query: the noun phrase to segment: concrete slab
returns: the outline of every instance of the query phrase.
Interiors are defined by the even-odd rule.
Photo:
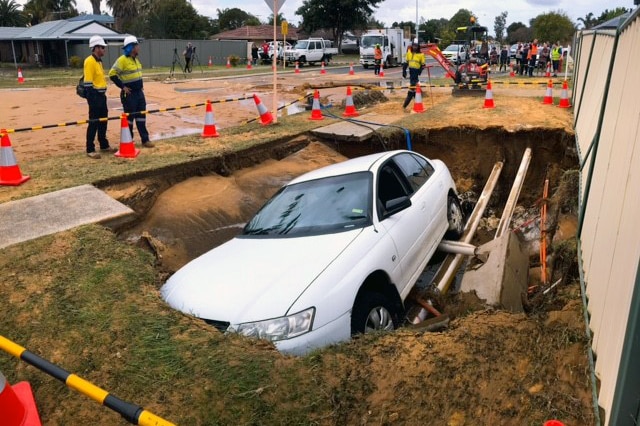
[[[522,246],[522,242],[517,234],[512,232],[507,232],[501,237],[495,239],[481,246],[479,250],[487,254],[487,261],[477,267],[466,271],[462,280],[460,291],[465,292],[475,291],[476,295],[489,305],[515,312],[523,312],[522,297],[526,294],[528,282],[529,259]]]
[[[25,199],[0,204],[0,248],[44,236],[92,223],[114,224],[136,215],[133,210],[110,197],[102,191],[90,185],[83,185]]]
[[[311,133],[317,136],[333,140],[353,142],[359,142],[367,140],[374,134],[374,130],[377,130],[385,124],[390,124],[400,120],[403,115],[384,115],[372,113],[353,118],[364,123],[358,124],[347,121],[343,121],[312,130]]]

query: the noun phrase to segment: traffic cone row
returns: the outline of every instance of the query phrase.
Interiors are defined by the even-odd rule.
[[[422,113],[426,111],[423,104],[422,93],[419,81],[416,85],[415,99],[414,101],[413,112],[418,113]]]
[[[319,99],[319,92],[316,88],[313,98],[312,111],[311,115],[309,119],[314,120],[322,120],[325,118],[324,117],[321,110]]]
[[[126,158],[134,158],[138,156],[141,150],[136,148],[135,147],[128,121],[127,114],[123,113],[121,116],[121,135],[119,149],[114,155],[117,157]]]
[[[567,80],[564,80],[563,83],[561,94],[561,98],[558,107],[563,108],[570,108],[571,106],[569,102],[568,95],[568,84]]]
[[[487,85],[486,94],[484,103],[483,108],[495,108],[495,106],[493,98],[491,81],[489,80],[488,79]]]
[[[321,63],[321,69],[320,74],[326,74],[325,65],[325,64],[323,60]]]
[[[261,124],[264,125],[268,125],[272,123],[274,119],[272,115],[262,103],[259,97],[255,94],[254,93],[253,97],[260,116]]]
[[[18,68],[18,78],[17,80],[19,84],[23,84],[25,80],[24,79],[21,68]]]
[[[19,382],[12,387],[8,382],[2,373],[0,373],[0,416],[3,426],[41,426],[41,421],[37,409],[31,387],[28,382]]]
[[[553,105],[553,96],[552,94],[553,84],[552,80],[549,80],[547,86],[544,98],[542,104],[549,105]]]
[[[300,73],[299,64],[297,60],[295,63],[295,73],[298,74]]]
[[[22,175],[12,148],[8,134],[5,129],[0,129],[1,140],[0,145],[0,185],[13,186],[17,186],[30,179],[30,176],[24,176]]]
[[[206,109],[204,125],[203,131],[201,135],[204,138],[214,137],[218,137],[219,135],[217,131],[215,123],[215,119],[212,107],[210,100],[206,100]]]
[[[353,66],[353,63],[350,63],[349,75],[353,75],[355,74]]]
[[[344,117],[355,117],[359,115],[359,114],[356,110],[353,100],[352,95],[352,91],[350,86],[347,86],[347,95],[345,103],[345,110],[343,114]]]

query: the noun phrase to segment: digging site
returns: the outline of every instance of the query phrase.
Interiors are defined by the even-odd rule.
[[[483,108],[483,97],[452,97],[449,86],[423,89],[425,113],[403,113],[401,106],[406,93],[391,69],[384,85],[366,74],[318,76],[316,70],[306,72],[315,84],[302,83],[295,74],[281,74],[277,85],[283,107],[275,125],[259,126],[251,95],[257,92],[271,108],[269,76],[230,80],[209,79],[168,82],[159,77],[145,85],[150,109],[201,102],[204,97],[250,99],[213,105],[219,138],[201,139],[203,110],[192,108],[153,115],[147,120],[155,148],[132,160],[102,158],[98,167],[83,155],[83,126],[11,134],[14,150],[23,170],[32,170],[32,182],[14,188],[0,187],[0,201],[5,202],[43,193],[67,178],[57,176],[47,183],[39,178],[46,170],[61,164],[136,213],[107,227],[93,225],[1,249],[0,271],[9,278],[1,289],[11,300],[11,316],[3,325],[18,330],[23,344],[113,390],[121,397],[140,400],[140,389],[126,384],[135,363],[142,379],[154,377],[152,389],[145,389],[144,405],[177,424],[506,424],[540,424],[555,418],[567,425],[593,425],[593,403],[576,257],[578,165],[570,110],[541,104],[546,80],[524,86],[506,77],[493,86],[494,108]],[[188,262],[238,235],[247,221],[284,184],[307,171],[371,153],[406,148],[445,163],[454,178],[466,220],[471,218],[478,203],[485,203],[470,244],[479,248],[494,240],[506,207],[512,202],[512,218],[506,225],[510,240],[499,256],[508,259],[494,275],[476,275],[475,284],[465,289],[464,276],[482,272],[487,256],[466,256],[446,291],[438,291],[430,282],[448,254],[438,252],[417,284],[422,295],[408,304],[406,324],[394,332],[375,333],[301,357],[281,355],[271,343],[221,334],[212,326],[168,308],[158,291],[168,278]],[[97,286],[120,295],[92,301],[106,310],[145,311],[141,317],[107,314],[89,329],[61,330],[54,344],[51,333],[32,325],[45,316],[55,288],[69,302],[74,290],[59,288],[59,279],[76,275],[72,264],[98,268],[113,260],[140,257],[149,269],[143,285],[129,293],[117,283],[131,279],[128,272],[118,271]],[[91,419],[97,424],[115,424],[116,415],[71,393],[59,399],[59,386],[25,367],[2,360],[0,366],[16,368],[32,383],[41,415],[49,425]],[[24,105],[31,105],[38,120],[54,123],[85,115],[85,105],[61,95],[70,88],[48,88],[4,93],[13,107],[7,117],[15,128],[36,126]],[[318,131],[324,126],[342,122],[346,86],[354,88],[354,103],[366,128],[364,137]],[[141,342],[160,340],[175,343],[171,355],[139,351],[129,337]],[[475,289],[486,281],[499,282],[504,295],[491,302]],[[309,121],[310,92],[318,89],[325,120]],[[112,145],[118,140],[120,128],[113,121],[108,128]],[[162,325],[141,330],[155,318],[162,318]],[[485,201],[483,192],[492,179],[494,187]],[[521,178],[521,187],[514,200],[512,186]],[[109,98],[110,116],[117,108],[116,98]],[[521,168],[526,155],[531,156],[524,174]],[[372,130],[369,122],[390,123]],[[120,172],[116,175],[101,171],[104,166]],[[108,252],[94,253],[90,248],[104,247]],[[423,309],[421,320],[409,315]],[[58,108],[43,110],[53,100]],[[86,250],[74,249],[81,240]],[[433,309],[423,310],[425,300]]]

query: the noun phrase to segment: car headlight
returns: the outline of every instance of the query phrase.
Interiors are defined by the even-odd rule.
[[[265,339],[271,341],[276,341],[289,339],[306,333],[311,330],[316,309],[312,307],[303,311],[288,316],[261,321],[256,322],[244,323],[229,327],[228,331],[238,333],[250,337]]]

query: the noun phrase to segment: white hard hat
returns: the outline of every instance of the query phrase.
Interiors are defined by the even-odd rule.
[[[124,43],[123,43],[125,47],[132,43],[135,44],[140,44],[135,36],[128,36],[124,38]]]
[[[96,46],[106,46],[106,44],[104,40],[101,36],[95,35],[91,37],[89,41],[89,47],[92,48]]]

